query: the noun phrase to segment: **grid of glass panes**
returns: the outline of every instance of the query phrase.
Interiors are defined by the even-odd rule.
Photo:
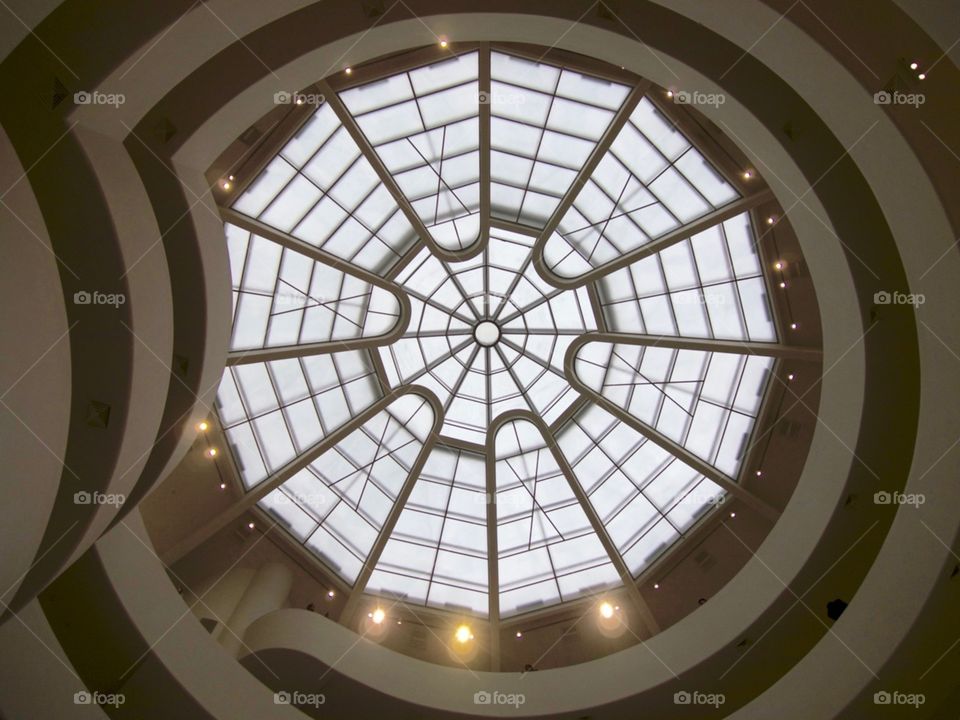
[[[503,425],[496,437],[496,492],[500,615],[507,617],[556,602],[565,601],[621,583],[620,577],[550,450],[534,425],[525,421],[513,421]]]
[[[433,425],[433,413],[427,401],[413,393],[400,397],[261,500],[261,505],[280,522],[305,546],[348,583],[354,583],[367,559]]]
[[[306,451],[375,402],[381,395],[380,386],[367,351],[345,351],[336,353],[229,366],[225,370],[218,390],[217,401],[218,414],[245,486],[250,489],[294,458]]]
[[[724,490],[602,409],[592,404],[583,409],[556,434],[557,442],[613,543],[633,575],[637,576],[701,517],[726,499]]]
[[[380,158],[415,211],[441,246],[450,249],[466,248],[477,240],[479,232],[479,121],[478,53],[472,52],[346,90],[340,96]]]
[[[432,450],[366,587],[366,591],[402,597],[404,601],[457,610],[463,609],[485,616],[488,612],[488,585],[485,459],[479,454],[438,446]]]
[[[372,337],[388,334],[399,320],[400,308],[397,298],[391,293],[370,283],[233,225],[226,224],[225,229],[230,260],[233,291],[233,329],[229,348],[235,351]]]
[[[365,269],[381,274],[390,269],[416,239],[413,229],[356,144],[328,104],[324,104],[283,148],[233,204],[233,209]]]
[[[575,199],[544,248],[546,265],[562,276],[575,277],[607,263],[659,236],[697,219],[737,198],[738,193],[689,142],[686,137],[645,97],[639,104]]]
[[[629,93],[630,87],[567,69],[498,52],[491,52],[491,203],[494,216],[541,228],[556,209]]]
[[[656,429],[729,476],[735,477],[748,442],[775,361],[771,357],[651,346],[591,342],[580,349],[575,362],[575,372],[588,386],[647,425]]]
[[[777,336],[749,214],[744,213],[603,277],[597,284],[605,318],[611,331],[630,333],[776,342]]]
[[[483,254],[464,262],[450,263],[437,259],[424,248],[396,278],[411,297],[413,316],[405,337],[379,351],[392,387],[415,381],[435,392],[446,409],[442,434],[483,445],[488,425],[497,415],[512,409],[531,410],[552,423],[577,397],[563,375],[563,359],[568,345],[578,335],[597,328],[586,290],[557,290],[544,282],[531,264],[533,237],[498,229],[492,229],[489,242]],[[493,348],[483,349],[473,340],[472,329],[475,324],[491,317],[502,326],[501,341]]]

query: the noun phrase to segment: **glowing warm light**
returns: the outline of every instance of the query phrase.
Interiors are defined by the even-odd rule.
[[[912,70],[916,70],[918,67],[918,63],[916,62],[912,62],[910,65],[910,69]]]
[[[473,639],[474,637],[470,629],[467,625],[460,625],[456,630],[454,636],[457,642],[464,644]]]
[[[730,512],[730,516],[731,518],[735,518],[736,516],[736,512]]]
[[[439,42],[441,48],[445,48],[448,47],[448,41],[444,39]]]
[[[522,638],[522,632],[518,631],[516,633],[516,638]]]
[[[220,483],[220,489],[222,490],[226,489],[227,486],[226,483]]]
[[[235,176],[231,174],[231,175],[228,176],[228,180],[230,181],[234,181],[235,180]]]
[[[659,583],[655,583],[653,587],[655,588],[653,589],[659,589],[660,587]]]
[[[379,625],[384,621],[385,617],[385,613],[382,609],[378,607],[372,613],[371,617],[374,623]]]
[[[769,216],[767,219],[767,223],[768,225],[772,225],[774,224],[776,220],[775,216]]]
[[[743,172],[743,178],[747,180],[752,179],[753,175],[751,171],[748,170]]]
[[[926,79],[926,75],[925,73],[921,73],[918,75],[918,79],[920,80],[924,80]]]
[[[671,90],[668,90],[666,94],[667,94],[667,97],[671,98],[675,95],[674,94]]]
[[[603,602],[599,608],[599,613],[603,618],[608,619],[612,617],[614,613],[614,609],[612,605],[608,602]]]
[[[217,448],[213,447],[210,447],[206,452],[207,456],[212,458],[217,456],[218,452]]]
[[[201,432],[202,432],[206,431],[209,427],[209,423],[205,421],[201,421],[196,425],[196,429]]]
[[[247,526],[249,529],[253,530],[255,527],[255,523],[251,522],[249,522]]]
[[[798,328],[798,324],[794,322],[790,324],[790,328],[795,330],[796,329]]]
[[[786,288],[787,286],[785,282],[780,282],[779,285],[780,288]]]
[[[347,75],[351,75],[352,73],[353,72],[351,67],[347,67],[346,69],[345,67],[345,72]]]
[[[795,376],[793,373],[791,373],[787,376],[790,381],[794,380]]]
[[[757,470],[755,475],[759,477],[762,476],[762,470]]]
[[[784,264],[782,261],[778,261],[774,264],[774,268],[777,270],[782,270],[784,266]]]
[[[228,181],[224,181],[223,180],[222,185],[223,190],[230,190],[232,186],[232,184]]]
[[[327,594],[328,597],[331,598],[335,597],[335,591],[333,590],[329,590]]]

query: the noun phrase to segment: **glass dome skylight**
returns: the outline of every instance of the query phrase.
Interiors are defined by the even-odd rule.
[[[356,593],[367,592],[500,619],[632,581],[733,490],[777,354],[762,349],[777,340],[748,205],[740,194],[647,96],[645,83],[628,84],[494,49],[477,48],[419,67],[367,78],[328,97],[225,211],[234,300],[231,352],[218,395],[219,415],[244,487],[272,517]]]

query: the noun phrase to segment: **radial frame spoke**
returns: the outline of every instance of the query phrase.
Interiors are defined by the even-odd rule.
[[[771,189],[765,188],[748,195],[743,196],[692,221],[676,228],[641,246],[622,254],[616,259],[596,267],[575,277],[566,277],[559,275],[549,268],[544,257],[545,246],[549,238],[539,237],[533,247],[534,265],[544,281],[559,289],[576,289],[596,282],[617,271],[643,259],[657,254],[693,236],[774,199]]]

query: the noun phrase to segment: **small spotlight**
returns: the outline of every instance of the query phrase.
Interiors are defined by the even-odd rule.
[[[235,180],[235,176],[231,174],[231,175],[228,176],[228,180],[230,181],[234,181]]]
[[[659,583],[654,583],[653,587],[654,587],[655,590],[658,590],[660,587]]]
[[[335,597],[335,591],[331,589],[327,592],[327,596],[328,598],[332,598]]]
[[[794,322],[790,324],[790,328],[794,330],[796,330],[798,327],[798,323]]]
[[[226,180],[222,182],[221,186],[223,190],[228,191],[232,188],[232,183]]]
[[[385,618],[385,612],[379,607],[374,610],[370,616],[374,623],[378,625],[382,624]]]
[[[776,220],[775,216],[769,216],[767,219],[767,223],[768,225],[772,225],[774,224]]]
[[[460,625],[455,632],[454,637],[457,642],[464,644],[475,638],[470,629],[467,625]]]
[[[758,477],[762,476],[762,470],[757,470],[756,472],[756,476]]]
[[[206,421],[202,421],[198,423],[197,422],[196,428],[199,432],[203,432],[207,430],[209,427],[209,423]]]
[[[447,48],[449,44],[447,40],[443,39],[439,43],[441,48]]]
[[[217,448],[213,447],[211,447],[205,453],[208,457],[213,458],[217,456],[218,452]]]
[[[789,373],[791,374],[788,374],[787,378],[789,381],[793,381],[795,379],[795,375],[793,373]]]
[[[221,482],[219,486],[221,490],[227,489],[225,488],[227,487],[226,483]]]
[[[915,70],[918,69],[918,63],[916,62],[912,62],[909,67],[910,67],[911,70]]]
[[[778,261],[774,264],[774,268],[777,270],[782,270],[784,266],[784,264],[782,261]]]
[[[749,180],[753,177],[753,173],[749,170],[747,170],[743,172],[743,177],[745,180]]]
[[[252,530],[255,529],[255,523],[253,522],[249,522],[247,526],[248,528],[248,529]]]
[[[667,93],[666,92],[668,98],[672,98],[674,95],[674,94],[672,90],[668,90]]]
[[[918,79],[920,80],[924,80],[926,79],[926,75],[925,73],[921,73],[918,75]]]
[[[522,632],[518,631],[517,631],[515,635],[516,639],[517,637],[518,639],[523,637]]]
[[[779,287],[783,289],[787,287],[786,283],[784,282],[780,282],[779,285]]]
[[[347,75],[351,75],[353,71],[351,67],[347,67],[346,69],[345,67],[345,72]]]
[[[733,511],[729,513],[731,518],[735,518],[736,516],[736,512]]]
[[[612,605],[608,602],[603,602],[599,607],[599,612],[602,618],[609,619],[614,615],[614,609]]]
[[[302,97],[298,95],[295,100],[295,104],[298,105],[302,105],[304,101]]]
[[[402,625],[402,620],[399,620],[399,618],[396,622],[397,625]]]

